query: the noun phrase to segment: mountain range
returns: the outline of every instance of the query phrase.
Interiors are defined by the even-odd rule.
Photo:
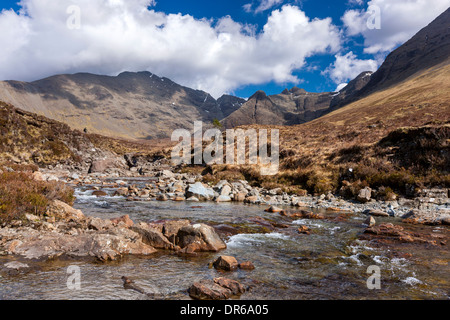
[[[206,92],[189,88],[149,72],[124,72],[116,76],[106,76],[83,73],[68,75],[58,75],[32,82],[8,81],[0,81],[0,100],[11,104],[18,108],[44,116],[67,124],[74,129],[120,138],[137,139],[169,138],[174,129],[192,129],[194,121],[199,120],[211,125],[216,119],[221,121],[223,127],[228,128],[244,125],[295,125],[309,122],[380,92],[386,92],[391,88],[399,86],[412,79],[421,79],[421,74],[436,74],[448,67],[450,51],[450,8],[414,36],[414,37],[387,56],[386,60],[376,72],[363,72],[339,92],[311,93],[296,87],[276,95],[267,95],[262,91],[258,91],[247,100],[229,95],[225,95],[216,100]],[[421,88],[428,87],[426,82]]]

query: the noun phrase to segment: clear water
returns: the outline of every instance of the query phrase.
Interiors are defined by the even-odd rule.
[[[362,223],[365,217],[359,214],[346,214],[346,219],[333,221],[334,217],[343,213],[325,213],[331,219],[321,220],[288,220],[275,213],[264,213],[265,206],[259,206],[230,203],[195,203],[187,202],[127,201],[120,197],[108,197],[98,198],[90,195],[92,191],[79,188],[75,206],[86,214],[107,219],[129,214],[134,221],[156,221],[168,219],[188,219],[192,222],[202,222],[216,226],[223,225],[251,233],[221,233],[227,244],[227,249],[217,253],[203,253],[196,256],[182,256],[169,252],[161,252],[149,257],[126,257],[119,261],[107,263],[62,260],[39,263],[35,270],[24,274],[11,275],[3,273],[0,278],[0,299],[150,299],[145,295],[123,288],[121,278],[126,275],[147,292],[157,294],[158,299],[190,299],[186,291],[194,281],[224,276],[238,280],[250,289],[241,299],[403,299],[448,299],[450,295],[449,263],[450,257],[447,246],[432,249],[422,246],[401,247],[404,252],[393,252],[391,248],[378,248],[366,241],[358,240],[358,235],[364,230]],[[232,273],[220,273],[207,265],[220,255],[232,255],[239,261],[252,261],[256,268],[252,271],[239,270]],[[367,268],[372,265],[380,266],[381,273],[381,290],[371,290],[367,289]],[[73,264],[80,268],[81,288],[72,290],[67,287],[69,276],[66,269]],[[287,224],[288,228],[262,232],[261,226],[255,222],[255,217],[262,217],[277,222]],[[311,235],[298,234],[297,229],[301,224],[311,228]],[[428,227],[438,234],[442,233],[448,235],[448,228]],[[12,257],[0,257],[0,265],[12,260]],[[401,253],[411,253],[412,257],[402,258]],[[112,194],[114,189],[104,189]]]

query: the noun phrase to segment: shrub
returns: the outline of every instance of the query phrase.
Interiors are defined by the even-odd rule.
[[[15,171],[11,172],[2,172],[0,175],[0,222],[7,222],[18,219],[23,219],[25,214],[29,213],[37,215],[43,215],[46,211],[47,207],[52,200],[60,200],[72,205],[75,198],[73,189],[60,182],[54,182],[36,181],[31,177],[31,172],[21,171]]]

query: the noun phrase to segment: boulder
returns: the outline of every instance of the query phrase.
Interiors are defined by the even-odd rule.
[[[162,232],[167,239],[172,243],[176,243],[176,237],[178,233],[179,230],[183,227],[190,225],[190,221],[188,220],[171,220],[165,222],[162,229]]]
[[[105,220],[98,218],[94,217],[90,217],[89,219],[88,217],[88,227],[91,229],[98,230],[96,231],[106,230],[112,227],[113,225],[111,221],[109,220]]]
[[[88,173],[90,174],[93,173],[102,173],[114,165],[114,160],[112,159],[105,159],[101,160],[96,160],[91,163]]]
[[[199,300],[226,300],[232,296],[232,292],[228,289],[223,287],[216,283],[212,280],[200,280],[199,282],[195,282],[188,290],[189,296],[194,299]]]
[[[156,198],[157,201],[168,201],[169,199],[166,194],[159,194]]]
[[[234,201],[240,202],[244,202],[246,197],[247,193],[243,192],[240,192],[234,195]]]
[[[261,202],[258,196],[247,196],[244,202],[246,203],[255,204],[259,203]]]
[[[128,196],[129,192],[128,188],[124,187],[123,188],[119,188],[114,192],[114,196]]]
[[[234,271],[237,270],[239,264],[235,258],[231,256],[219,256],[213,263],[214,268],[218,270],[230,271]]]
[[[214,200],[217,202],[230,202],[233,200],[227,195],[228,196],[222,195],[221,195]]]
[[[275,206],[270,206],[269,208],[264,210],[265,212],[276,213],[283,211],[284,210]]]
[[[357,200],[361,202],[361,203],[365,203],[371,200],[371,197],[372,189],[368,187],[365,188],[360,190],[357,196]]]
[[[232,190],[230,186],[229,185],[225,185],[221,188],[220,195],[223,196],[229,196]]]
[[[139,234],[142,238],[142,242],[148,245],[158,249],[173,250],[174,246],[159,230],[152,228],[147,224],[143,223],[134,226],[129,229]]]
[[[128,228],[132,227],[134,224],[134,222],[130,219],[129,215],[125,215],[118,218],[115,218],[111,219],[111,221],[114,225],[118,225],[121,223],[122,223]]]
[[[95,196],[99,197],[103,197],[109,195],[105,192],[100,190],[95,190],[97,191],[93,191],[92,195]]]
[[[372,227],[376,225],[376,222],[374,218],[372,217],[374,216],[370,216],[365,220],[364,224],[369,227]]]
[[[368,209],[364,211],[363,210],[363,214],[370,215],[370,216],[385,217],[389,217],[389,214],[386,212],[380,210],[372,209]]]
[[[55,201],[52,201],[47,210],[46,215],[52,217],[53,217],[57,220],[76,221],[81,221],[85,219],[85,217],[83,213],[79,210],[77,210],[67,204],[63,202],[58,200],[53,200]]]
[[[303,226],[300,226],[297,230],[300,234],[304,234],[309,235],[311,230],[309,227],[305,226],[301,225]]]
[[[64,255],[71,257],[93,257],[101,261],[115,260],[125,254],[146,255],[152,254],[157,251],[153,248],[145,244],[138,239],[132,238],[117,234],[97,233],[84,233],[76,235],[71,235],[54,232],[45,232],[33,230],[21,233],[21,241],[7,244],[8,253],[22,256],[27,259],[34,259],[38,260],[47,259],[52,259]]]
[[[244,293],[246,291],[243,285],[237,281],[222,277],[218,278],[214,278],[214,282],[222,287],[227,289],[230,290],[232,295],[240,295]]]
[[[253,263],[249,261],[245,261],[247,262],[242,262],[239,264],[239,268],[243,270],[254,270],[255,268],[255,267]]]
[[[193,196],[197,198],[201,201],[205,201],[212,200],[214,197],[214,191],[212,188],[208,188],[204,186],[201,182],[198,182],[194,184],[190,184],[186,192],[186,197],[189,198]]]
[[[219,236],[218,236],[213,227],[203,224],[196,224],[182,227],[178,232],[176,238],[176,244],[183,248],[186,252],[209,251],[216,252],[222,249],[226,249],[226,245]]]

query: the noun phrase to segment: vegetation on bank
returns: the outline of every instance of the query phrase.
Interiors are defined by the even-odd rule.
[[[181,172],[192,172],[201,173],[205,182],[216,183],[221,180],[236,181],[245,179],[253,185],[269,189],[281,188],[283,192],[300,195],[336,193],[348,198],[355,198],[361,189],[368,187],[372,188],[378,200],[393,200],[398,195],[409,197],[417,196],[423,188],[433,187],[450,188],[450,125],[446,125],[400,128],[391,132],[374,144],[356,144],[331,150],[326,157],[326,163],[322,165],[301,155],[302,148],[296,151],[281,149],[280,154],[280,172],[274,176],[262,176],[258,167],[250,166],[216,165],[204,167],[198,166],[184,167]]]
[[[74,201],[74,190],[63,183],[52,181],[50,182],[37,180],[33,175],[39,168],[35,165],[19,165],[12,163],[2,163],[0,166],[0,224],[14,220],[23,220],[26,214],[43,215],[46,213],[48,205],[54,200],[59,200],[72,205]]]

